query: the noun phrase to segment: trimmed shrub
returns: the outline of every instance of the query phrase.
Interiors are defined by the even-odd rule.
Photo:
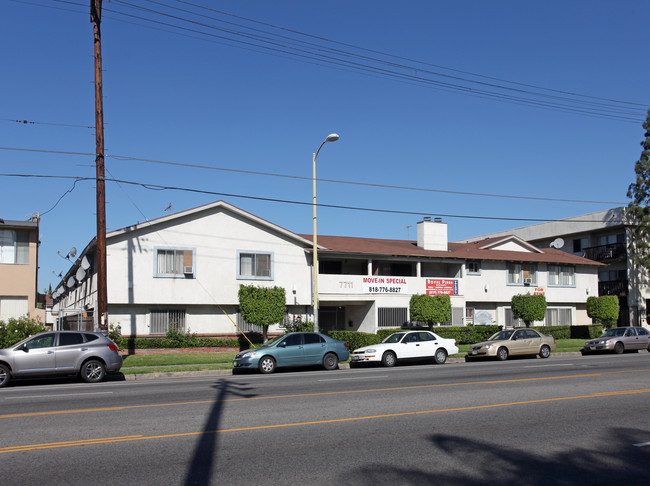
[[[617,322],[619,315],[620,308],[619,299],[617,296],[606,295],[597,297],[594,296],[588,297],[586,307],[588,316],[597,324],[601,324],[605,327],[609,327]]]
[[[546,299],[544,295],[532,295],[529,293],[512,296],[511,305],[513,317],[517,319],[522,319],[528,328],[533,321],[541,321],[545,319],[547,304]]]
[[[435,324],[445,323],[451,321],[451,301],[449,295],[438,295],[434,296],[426,295],[420,295],[416,294],[411,297],[409,305],[410,311],[410,321],[422,322],[432,327]]]
[[[24,316],[16,319],[11,317],[7,322],[0,321],[0,348],[7,348],[31,336],[47,330],[47,328],[37,319]]]

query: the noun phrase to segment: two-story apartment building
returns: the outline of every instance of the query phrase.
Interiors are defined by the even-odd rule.
[[[573,255],[581,256],[602,263],[598,273],[598,295],[615,295],[619,297],[620,308],[619,325],[647,325],[647,312],[650,307],[650,288],[647,271],[635,262],[633,253],[630,249],[630,227],[627,220],[625,207],[611,209],[568,218],[562,220],[537,224],[470,238],[462,241],[469,242],[506,235],[515,235],[539,248],[555,247]]]
[[[39,317],[43,323],[45,315],[44,310],[38,308],[38,293],[37,289],[38,261],[39,227],[38,216],[26,221],[21,221],[0,219],[0,320],[6,321],[10,318],[16,318],[28,315],[35,318]]]
[[[447,243],[447,223],[425,219],[418,223],[418,241],[359,238],[319,235],[318,282],[320,306],[319,321],[321,329],[340,329],[373,332],[380,328],[406,325],[409,320],[409,299],[414,294],[450,294],[453,311],[451,324],[514,324],[509,303],[513,295],[524,293],[543,293],[548,301],[547,324],[589,324],[585,309],[587,296],[597,294],[598,263],[554,248],[538,248],[515,236],[507,236],[470,243]],[[121,326],[123,335],[158,335],[166,332],[170,323],[199,334],[226,335],[249,329],[241,320],[238,310],[239,285],[279,286],[286,290],[288,315],[312,320],[312,236],[296,234],[222,201],[214,203],[107,233],[107,270],[109,323]],[[91,241],[54,291],[55,308],[66,320],[59,319],[59,325],[73,327],[83,322],[84,316],[93,316],[96,303],[94,264],[95,241]]]

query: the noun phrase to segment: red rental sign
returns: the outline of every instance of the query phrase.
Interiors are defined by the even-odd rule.
[[[458,280],[452,279],[426,279],[426,295],[458,295]]]

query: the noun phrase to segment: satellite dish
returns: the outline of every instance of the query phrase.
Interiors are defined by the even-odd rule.
[[[68,253],[69,256],[73,258],[76,256],[77,252],[77,251],[76,247],[73,246]]]
[[[556,238],[555,240],[550,243],[550,247],[561,249],[564,245],[565,243],[563,239],[561,238]]]
[[[80,282],[86,277],[86,272],[83,268],[79,267],[75,275],[76,280]]]
[[[67,287],[70,288],[74,287],[75,283],[75,279],[74,277],[70,277],[67,281]]]
[[[87,256],[84,256],[81,262],[81,268],[85,269],[83,270],[88,270],[90,267],[91,266],[89,261],[87,258]]]

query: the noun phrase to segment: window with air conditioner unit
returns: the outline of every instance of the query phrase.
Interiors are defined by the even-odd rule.
[[[524,285],[526,286],[537,285],[537,276],[536,265],[523,263],[509,263],[507,266],[507,285]]]
[[[193,277],[195,273],[195,250],[183,248],[155,248],[155,260],[154,277],[188,278]]]

